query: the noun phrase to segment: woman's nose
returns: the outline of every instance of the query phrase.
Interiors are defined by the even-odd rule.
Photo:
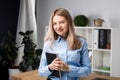
[[[57,27],[58,28],[62,27],[61,26],[58,22]]]

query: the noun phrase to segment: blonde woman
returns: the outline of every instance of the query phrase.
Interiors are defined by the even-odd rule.
[[[81,77],[86,76],[90,73],[90,62],[88,52],[86,40],[84,38],[80,37],[75,34],[73,22],[70,14],[67,10],[62,8],[57,8],[59,9],[54,10],[50,18],[50,20],[47,34],[45,35],[44,42],[44,46],[42,54],[41,59],[40,65],[38,71],[40,76],[44,76],[48,77],[48,80],[78,80],[80,76]],[[47,64],[46,52],[55,53],[56,53],[57,57],[49,64]],[[52,75],[55,71],[59,71],[60,75],[59,77]]]

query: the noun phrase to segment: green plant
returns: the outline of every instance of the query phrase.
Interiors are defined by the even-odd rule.
[[[74,22],[75,26],[87,26],[88,22],[88,18],[84,15],[78,15],[74,18]]]
[[[14,67],[14,63],[17,57],[17,55],[18,47],[16,47],[15,38],[12,34],[13,33],[8,32],[7,36],[6,36],[1,40],[0,45],[0,66],[5,67],[7,66],[9,68],[13,68]]]
[[[32,42],[34,41],[30,38],[30,37],[33,32],[31,29],[31,31],[27,30],[26,32],[19,32],[20,35],[23,36],[22,43],[21,42],[21,47],[24,47],[24,56],[22,57],[23,59],[21,63],[20,61],[19,69],[20,71],[24,71],[23,72],[28,70],[29,67],[30,69],[30,66],[33,70],[38,69],[40,61],[40,56],[42,52],[42,49],[36,49],[36,44]]]

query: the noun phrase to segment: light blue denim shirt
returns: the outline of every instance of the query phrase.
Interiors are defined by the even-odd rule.
[[[78,80],[79,78],[80,77],[87,76],[90,72],[91,71],[90,64],[89,56],[88,51],[87,43],[85,39],[81,37],[78,37],[79,39],[82,43],[82,47],[78,49],[74,50],[72,50],[68,49],[67,44],[67,43],[63,38],[59,37],[58,38],[54,43],[52,46],[52,50],[51,47],[50,49],[49,42],[46,42],[44,45],[42,54],[41,59],[40,65],[38,71],[40,76],[46,76],[52,79],[52,80]],[[61,60],[67,64],[68,64],[69,68],[69,72],[63,71],[61,71],[61,79],[59,77],[49,76],[49,75],[53,72],[49,71],[47,63],[46,58],[45,52],[52,52],[56,53]]]

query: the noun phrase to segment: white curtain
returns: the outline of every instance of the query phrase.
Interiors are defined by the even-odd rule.
[[[32,37],[31,35],[32,40],[36,43],[34,44],[37,44],[37,27],[35,15],[35,0],[20,0],[20,7],[18,21],[17,31],[16,35],[17,33],[16,40],[17,46],[20,46],[21,44],[22,38],[19,34],[20,31],[25,32],[27,30],[33,30],[34,31]],[[15,65],[19,65],[20,61],[22,60],[23,52],[23,47],[22,47],[20,48],[19,48],[18,52],[18,56],[16,60]]]

